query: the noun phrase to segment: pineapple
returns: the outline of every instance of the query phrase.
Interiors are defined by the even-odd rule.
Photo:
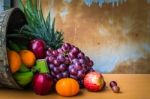
[[[43,13],[42,11],[41,0],[26,0],[26,2],[24,5],[22,0],[18,0],[18,4],[20,8],[24,13],[28,24],[24,25],[21,29],[19,33],[22,33],[24,36],[29,37],[32,39],[34,38],[38,38],[44,40],[46,43],[47,47],[52,47],[50,48],[56,49],[60,47],[63,43],[63,38],[64,40],[62,32],[56,30],[55,27],[55,18],[53,19],[51,19],[50,12],[49,10],[48,15],[46,19],[44,19]]]

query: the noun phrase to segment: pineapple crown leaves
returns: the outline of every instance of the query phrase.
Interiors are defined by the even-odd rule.
[[[64,37],[63,39],[63,33],[59,31],[55,30],[55,18],[53,19],[51,19],[50,11],[49,10],[48,15],[46,19],[45,20],[43,14],[42,9],[41,0],[26,0],[26,4],[24,5],[22,1],[23,0],[18,0],[18,3],[19,7],[24,13],[28,24],[24,25],[20,31],[20,33],[24,33],[23,34],[30,37],[31,38],[38,38],[43,39],[46,43],[48,47],[53,47],[51,48],[55,49],[59,48],[62,45],[63,41]]]

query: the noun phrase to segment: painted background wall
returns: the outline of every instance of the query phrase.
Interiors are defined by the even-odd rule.
[[[150,0],[104,0],[106,1],[104,4],[103,0],[43,0],[43,7],[45,15],[46,16],[48,10],[51,9],[51,14],[56,17],[56,26],[58,30],[64,31],[65,42],[69,42],[77,46],[89,56],[93,59],[95,64],[94,68],[98,71],[106,73],[150,73]],[[115,3],[109,3],[113,1]]]
[[[4,0],[0,0],[0,12],[4,10]]]
[[[10,8],[11,8],[11,2],[14,0],[0,0],[0,12],[1,12]]]

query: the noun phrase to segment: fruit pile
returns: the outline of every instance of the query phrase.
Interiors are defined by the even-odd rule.
[[[23,87],[29,84],[32,80],[34,74],[31,69],[31,68],[34,64],[35,60],[36,59],[34,55],[31,51],[27,50],[20,50],[19,52],[12,50],[9,49],[7,52],[8,56],[8,60],[10,67],[10,69],[12,73],[14,78],[17,82],[17,83]]]
[[[90,91],[99,91],[103,89],[106,85],[103,77],[101,73],[96,72],[92,67],[94,63],[91,59],[87,56],[77,47],[71,44],[63,42],[63,34],[55,29],[55,19],[52,20],[50,16],[50,11],[45,21],[42,11],[41,2],[37,2],[37,0],[31,1],[32,0],[27,0],[25,5],[22,0],[18,0],[18,4],[24,13],[28,24],[24,25],[20,30],[15,30],[15,34],[14,32],[13,35],[9,34],[7,36],[8,61],[10,66],[10,69],[14,78],[18,84],[22,87],[31,86],[36,94],[40,95],[44,95],[49,93],[49,92],[53,87],[59,95],[66,96],[74,96],[79,92],[80,88],[84,87]],[[19,42],[21,39],[24,43]],[[41,5],[38,7],[36,6]]]
[[[97,91],[102,90],[105,85],[105,83],[103,77],[100,73],[96,72],[95,73],[93,67],[92,69],[93,64],[93,61],[80,50],[76,47],[68,43],[63,43],[61,47],[56,50],[52,50],[52,48],[46,48],[46,44],[44,40],[38,39],[34,39],[30,41],[29,40],[28,46],[27,44],[24,48],[26,47],[26,49],[21,49],[18,44],[11,41],[11,46],[8,42],[8,59],[10,67],[11,73],[12,71],[13,76],[16,81],[20,86],[24,87],[30,84],[31,84],[34,91],[35,92],[40,95],[44,95],[48,93],[52,86],[56,86],[56,90],[60,95],[65,96],[71,96],[76,95],[79,91],[80,88],[84,86],[86,88],[91,91]],[[68,92],[64,93],[63,89],[68,90]],[[74,86],[73,88],[70,86]]]

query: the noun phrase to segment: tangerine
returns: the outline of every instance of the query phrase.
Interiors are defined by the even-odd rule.
[[[8,52],[7,50],[8,60],[11,72],[13,73],[17,72],[20,68],[21,64],[21,59],[18,53],[14,51],[10,50]]]
[[[23,64],[24,64],[28,67],[30,68],[35,64],[36,58],[33,52],[32,52],[28,50],[21,50],[19,53],[20,56]]]

